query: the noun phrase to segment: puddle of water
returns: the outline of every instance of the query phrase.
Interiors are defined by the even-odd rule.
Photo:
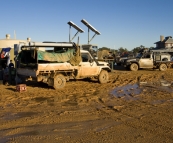
[[[160,82],[162,86],[171,86],[172,84],[172,83],[167,81],[163,79],[161,79]]]
[[[115,88],[112,92],[111,90],[111,94],[119,98],[123,97],[124,98],[127,100],[132,100],[132,99],[136,100],[134,96],[139,94],[143,91],[142,90],[139,86],[138,84],[132,84],[134,85],[129,84],[121,87],[119,87]]]
[[[173,102],[173,99],[169,99],[167,100],[155,100],[150,103],[154,105],[162,104],[166,102]]]
[[[167,82],[158,82],[160,83],[156,82],[158,83],[148,83],[140,85],[140,87],[144,89],[148,88],[153,89],[154,87],[155,90],[164,91],[169,93],[173,93],[173,87],[171,83]]]
[[[169,87],[160,87],[159,91],[160,90],[165,91],[171,93],[173,93],[173,88]]]
[[[121,97],[126,100],[134,100],[132,101],[137,100],[140,98],[138,97],[134,97],[128,95]]]
[[[124,98],[126,100],[136,100],[140,98],[135,96],[139,94],[143,91],[143,90],[147,88],[147,89],[149,88],[150,89],[155,88],[157,90],[163,91],[171,93],[173,93],[173,88],[172,83],[162,79],[160,81],[154,82],[141,82],[131,85],[133,84],[128,84],[124,86],[115,88],[115,89],[110,92],[110,94],[118,98]]]

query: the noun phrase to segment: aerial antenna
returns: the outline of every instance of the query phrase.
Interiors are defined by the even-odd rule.
[[[16,34],[14,29],[14,39],[16,39]]]
[[[69,24],[69,42],[70,42],[76,37],[79,32],[81,33],[85,32],[83,30],[71,21],[70,21],[66,24]],[[71,40],[71,27],[75,28],[77,31],[77,32]]]
[[[88,27],[88,43],[89,44],[92,39],[97,35],[98,35],[102,34],[97,30],[84,19],[81,20],[81,21],[84,25]],[[95,33],[91,39],[89,39],[90,38],[89,35],[89,30],[91,30]]]

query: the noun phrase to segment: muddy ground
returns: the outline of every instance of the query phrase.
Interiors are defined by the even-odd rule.
[[[61,90],[56,90],[43,84],[33,83],[27,83],[27,91],[20,93],[15,91],[15,86],[9,85],[11,86],[0,85],[0,143],[50,143],[57,143],[61,142],[70,143],[97,143],[105,142],[114,143],[161,143],[173,143],[173,69],[163,72],[156,70],[140,70],[136,72],[127,71],[116,66],[115,69],[110,75],[110,82],[106,84],[100,84],[93,80],[93,81],[80,80],[67,82],[66,87]]]

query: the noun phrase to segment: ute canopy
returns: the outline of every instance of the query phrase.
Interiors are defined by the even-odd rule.
[[[74,66],[79,65],[79,64],[81,61],[80,48],[76,45],[74,43],[73,47],[56,47],[55,45],[54,50],[50,51],[52,50],[45,51],[39,50],[38,46],[37,48],[32,47],[30,48],[29,46],[22,48],[22,51],[18,54],[17,59],[21,64],[28,65],[35,63],[35,64],[38,63],[42,64],[47,63],[59,63],[68,62],[72,64]]]

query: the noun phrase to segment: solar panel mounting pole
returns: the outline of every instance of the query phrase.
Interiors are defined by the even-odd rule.
[[[71,38],[71,36],[70,38],[71,30],[71,25],[69,25],[69,43]]]
[[[97,35],[98,35],[102,34],[97,30],[84,19],[81,20],[81,21],[84,25],[88,27],[88,44],[89,44],[92,39]],[[90,39],[89,38],[90,38],[89,35],[90,30],[91,30],[95,33],[93,37]]]
[[[88,27],[88,45],[90,41],[89,40],[89,31],[90,31]]]
[[[96,33],[95,33],[92,38],[91,38],[89,42],[96,36]]]
[[[66,24],[69,24],[69,42],[70,42],[76,37],[79,32],[81,33],[85,32],[83,30],[71,21],[70,21]],[[71,40],[71,26],[77,30],[77,32]]]
[[[78,35],[79,31],[78,31],[70,41],[70,42]]]

